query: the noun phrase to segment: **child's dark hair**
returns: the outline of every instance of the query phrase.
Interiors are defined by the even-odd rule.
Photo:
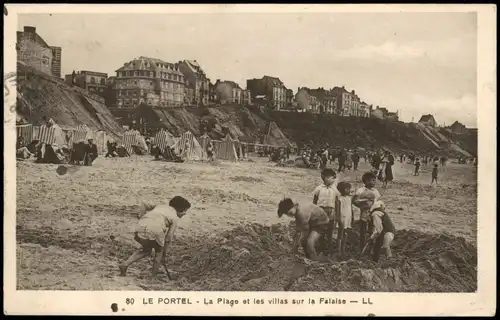
[[[343,181],[341,182],[339,182],[337,186],[338,191],[342,192],[344,190],[349,189],[351,188],[351,184],[349,182]]]
[[[362,179],[362,180],[364,183],[370,180],[375,179],[376,179],[376,175],[372,172],[367,172],[363,174]]]
[[[333,169],[329,168],[326,168],[322,170],[321,175],[323,177],[334,177],[334,178],[336,177],[336,173]]]
[[[190,202],[186,199],[180,196],[176,196],[172,198],[169,203],[169,206],[173,207],[176,211],[181,212],[188,210],[191,206]]]
[[[286,198],[279,202],[277,213],[278,213],[278,217],[280,217],[291,209],[292,209],[294,205],[293,201],[289,198]]]

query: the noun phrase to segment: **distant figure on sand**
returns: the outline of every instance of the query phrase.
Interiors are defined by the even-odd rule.
[[[357,151],[355,150],[351,157],[353,164],[353,169],[355,172],[358,168],[359,163],[360,159],[360,157]]]
[[[432,171],[432,175],[431,186],[435,181],[437,186],[438,182],[438,164],[434,164],[434,166]]]
[[[414,176],[418,176],[419,174],[420,167],[421,163],[420,165],[420,160],[418,157],[415,162],[415,167]]]
[[[385,161],[386,159],[385,168],[383,183],[383,187],[386,188],[388,183],[389,182],[393,181],[394,178],[392,170],[392,166],[394,165],[395,160],[392,154],[388,151],[386,153]]]
[[[295,219],[296,225],[296,232],[295,234],[292,248],[294,256],[298,254],[298,249],[302,243],[306,258],[313,260],[318,260],[318,256],[316,252],[316,245],[321,237],[324,237],[327,231],[329,223],[329,219],[325,211],[318,206],[313,204],[307,204],[302,206],[297,203],[294,203],[290,198],[286,198],[279,203],[277,213],[280,218],[284,215]]]
[[[155,252],[155,256],[151,278],[155,278],[159,267],[165,260],[167,250],[173,241],[175,232],[178,226],[180,220],[191,206],[188,200],[179,196],[175,196],[169,201],[168,205],[164,204],[154,205],[143,203],[141,209],[139,216],[139,221],[135,231],[134,238],[143,248],[136,252],[126,261],[119,265],[120,275],[125,277],[128,267],[135,262],[151,255],[153,248]]]

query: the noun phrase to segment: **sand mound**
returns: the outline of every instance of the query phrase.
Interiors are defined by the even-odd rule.
[[[426,234],[412,230],[397,231],[394,243],[394,258],[376,263],[369,260],[369,256],[358,258],[357,234],[353,231],[349,234],[350,244],[347,249],[352,255],[339,262],[321,262],[305,261],[303,274],[292,287],[292,291],[389,291],[412,292],[472,292],[476,290],[477,282],[477,252],[475,247],[461,238],[445,235]],[[179,257],[177,261],[184,272],[178,282],[183,290],[240,290],[281,291],[290,280],[291,272],[295,265],[290,254],[294,226],[274,225],[268,227],[257,224],[252,224],[239,227],[207,241]]]

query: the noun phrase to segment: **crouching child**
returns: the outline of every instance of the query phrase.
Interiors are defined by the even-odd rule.
[[[151,278],[154,279],[161,264],[164,263],[167,250],[173,241],[175,232],[178,226],[180,220],[191,206],[188,200],[179,196],[175,196],[166,204],[152,205],[143,203],[141,207],[141,211],[138,216],[139,220],[134,235],[134,239],[140,244],[142,248],[136,252],[126,261],[119,265],[120,275],[125,276],[129,266],[133,263],[151,255],[154,249],[155,255]]]
[[[312,204],[299,205],[298,203],[294,203],[290,198],[286,198],[280,202],[278,208],[278,217],[285,215],[295,219],[296,223],[296,232],[293,243],[293,254],[296,255],[301,244],[302,244],[306,258],[313,260],[318,260],[318,256],[316,250],[316,246],[321,237],[325,237],[328,227],[330,221],[328,216],[322,208],[316,205]]]
[[[384,203],[381,201],[375,201],[370,209],[370,216],[371,218],[373,231],[370,240],[373,241],[373,259],[376,263],[378,261],[382,252],[385,254],[386,258],[392,258],[391,244],[394,239],[395,233],[395,227],[387,212],[386,212]]]

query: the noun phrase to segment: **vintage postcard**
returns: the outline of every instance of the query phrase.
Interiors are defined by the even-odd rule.
[[[4,313],[10,315],[121,315],[434,316],[494,315],[496,308],[496,7],[492,5],[290,5],[250,4],[226,5],[78,5],[6,4],[4,10]]]

